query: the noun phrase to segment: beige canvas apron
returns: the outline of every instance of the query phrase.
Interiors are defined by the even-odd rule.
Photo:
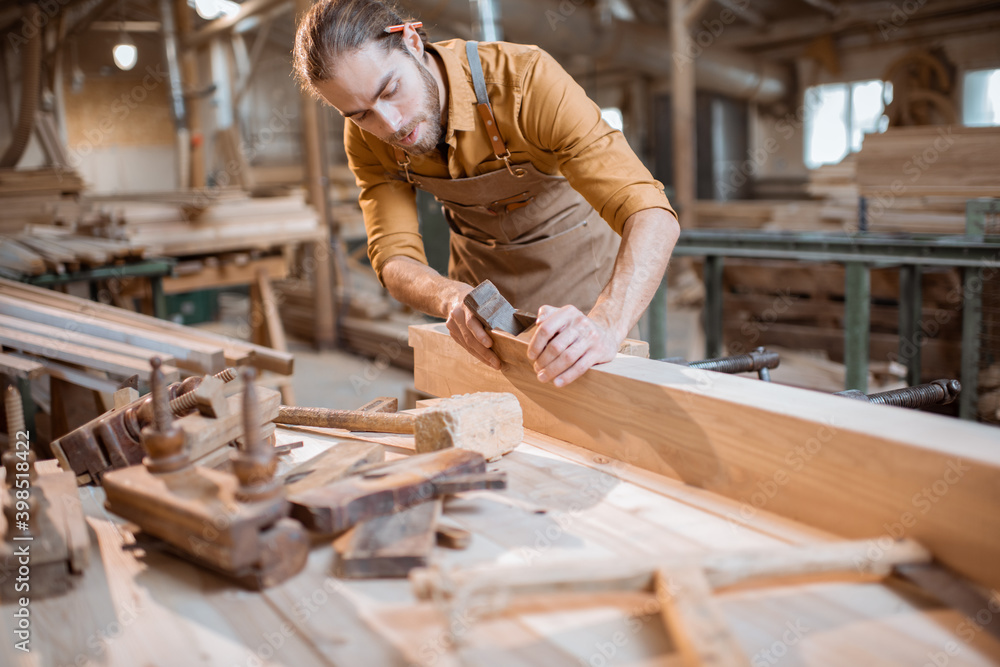
[[[467,52],[477,97],[477,109],[488,131],[497,160],[504,160],[507,168],[478,176],[453,179],[422,176],[409,171],[409,157],[397,147],[395,152],[402,178],[433,195],[442,204],[451,229],[449,277],[474,286],[488,278],[515,307],[535,313],[541,305],[574,305],[587,314],[611,276],[620,238],[564,177],[539,172],[531,163],[512,165],[510,155],[497,127],[489,102],[476,42],[467,42]]]

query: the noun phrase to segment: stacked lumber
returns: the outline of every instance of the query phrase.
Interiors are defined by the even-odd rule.
[[[50,375],[62,377],[83,386],[99,386],[101,392],[134,374],[148,380],[150,359],[157,355],[176,372],[178,368],[196,374],[215,373],[227,367],[247,364],[287,375],[293,371],[293,355],[231,338],[197,330],[111,306],[0,278],[0,344],[20,356],[42,364]]]
[[[0,233],[18,233],[30,225],[62,226],[70,230],[74,229],[78,222],[87,218],[87,207],[76,195],[25,195],[19,196],[0,197]]]
[[[798,350],[823,350],[836,362],[843,362],[845,305],[844,300],[845,270],[841,264],[804,264],[791,261],[768,261],[727,258],[723,271],[724,342],[729,353],[741,353],[761,345],[785,347]],[[921,317],[924,381],[960,377],[962,306],[952,297],[961,287],[959,271],[954,269],[935,270],[926,270],[923,276],[923,307]],[[870,343],[872,364],[883,364],[898,358],[899,272],[893,268],[871,270]]]
[[[259,186],[275,187],[280,186],[301,186],[305,180],[305,169],[302,164],[294,165],[255,165],[251,167],[253,181]],[[336,203],[343,202],[357,202],[360,192],[353,174],[347,165],[331,165],[329,169],[329,189],[331,201]]]
[[[853,232],[858,228],[859,194],[856,178],[856,157],[853,153],[837,164],[824,165],[810,171],[807,193],[820,203],[820,217],[824,222],[841,231]]]
[[[807,191],[814,201],[761,200],[724,202],[698,201],[693,212],[697,227],[798,230],[803,231],[857,231],[860,197],[865,197],[867,230],[871,232],[963,234],[965,230],[965,207],[967,199],[1000,196],[1000,165],[995,157],[1000,151],[1000,128],[970,128],[959,126],[929,126],[922,127],[891,128],[884,133],[867,135],[861,150],[835,165],[826,165],[811,171]]]
[[[842,222],[839,218],[828,218],[825,214],[823,202],[804,200],[800,201],[778,200],[756,200],[720,202],[705,200],[695,201],[691,223],[696,228],[779,230],[784,231],[827,231],[834,232],[843,231]]]
[[[154,248],[160,253],[171,256],[199,255],[246,249],[267,249],[295,243],[322,240],[325,235],[314,210],[306,204],[301,194],[257,199],[246,196],[229,196],[209,201],[177,202],[131,197],[100,201],[98,205],[109,221],[103,231],[107,236]]]
[[[331,207],[330,211],[332,222],[339,228],[341,237],[345,239],[364,239],[365,235],[362,213],[358,202],[360,191],[353,174],[346,165],[330,165],[328,182]],[[305,178],[305,168],[301,165],[273,166],[264,165],[250,167],[252,180],[258,190],[268,188],[288,188],[301,186]]]
[[[891,194],[897,197],[942,196],[967,198],[1000,196],[1000,168],[995,157],[1000,151],[1000,128],[986,127],[948,126],[891,128],[884,133],[868,135],[857,157],[857,181],[862,195]]]
[[[866,197],[868,229],[874,232],[897,232],[962,234],[965,230],[965,203],[970,198],[1000,196],[1000,168],[995,157],[1000,149],[1000,128],[970,128],[958,126],[890,128],[886,133],[866,136],[863,148],[857,155],[857,182],[860,195]]]
[[[85,187],[83,180],[75,170],[69,169],[41,168],[28,170],[0,169],[0,197],[15,197],[29,195],[40,196],[44,195],[57,197],[63,194],[79,194]]]
[[[11,277],[37,275],[47,272],[62,273],[77,271],[83,268],[116,265],[143,259],[146,255],[146,248],[127,241],[119,241],[75,234],[64,228],[35,225],[29,225],[25,232],[0,237],[0,272]]]

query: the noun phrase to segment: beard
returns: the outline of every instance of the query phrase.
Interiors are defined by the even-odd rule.
[[[427,67],[414,58],[418,68],[423,86],[425,100],[421,111],[410,124],[387,138],[386,142],[398,147],[410,155],[417,156],[424,154],[436,148],[442,136],[441,115],[437,82]],[[400,145],[399,141],[410,134],[420,123],[425,123],[425,129],[417,143],[407,146]]]

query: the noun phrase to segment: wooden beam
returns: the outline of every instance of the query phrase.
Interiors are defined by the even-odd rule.
[[[306,158],[306,185],[309,195],[309,200],[319,216],[320,225],[324,232],[322,240],[307,247],[307,252],[311,252],[315,267],[313,274],[315,301],[315,343],[320,350],[334,347],[338,338],[336,317],[333,306],[333,260],[331,237],[339,244],[337,222],[330,217],[327,181],[325,176],[328,172],[323,148],[325,133],[321,132],[321,123],[319,103],[303,89],[300,93],[302,115],[303,147]],[[311,0],[295,0],[296,15],[301,17],[312,5]]]
[[[684,0],[669,0],[670,24],[670,35],[676,57],[672,71],[671,90],[673,158],[673,181],[674,193],[672,200],[682,223],[691,215],[691,210],[696,199],[695,168],[695,61],[685,55],[692,52],[691,46],[692,42],[686,19],[687,14]]]
[[[1000,476],[1000,451],[995,428],[934,415],[858,402],[780,385],[624,356],[594,368],[566,388],[539,383],[526,354],[527,342],[494,331],[494,349],[505,363],[499,372],[477,361],[451,339],[443,325],[410,326],[410,345],[415,349],[415,388],[439,396],[485,391],[512,391],[521,403],[525,427],[740,501],[740,510],[727,518],[735,524],[752,524],[770,511],[849,538],[871,539],[873,550],[889,538],[906,536],[922,542],[940,561],[975,581],[996,588],[1000,581]]]
[[[226,363],[221,347],[179,340],[170,336],[106,321],[88,314],[84,311],[71,311],[30,302],[22,298],[0,295],[0,314],[12,318],[63,328],[69,331],[99,337],[108,341],[143,348],[174,358],[178,366],[195,372],[212,373],[222,370]]]
[[[658,571],[655,580],[655,595],[660,604],[665,628],[677,648],[685,667],[750,667],[750,662],[745,652],[732,635],[721,612],[712,597],[712,589],[703,569],[696,567],[682,569]]]
[[[183,46],[187,49],[198,47],[207,43],[213,38],[219,36],[232,29],[243,20],[282,4],[289,0],[248,0],[241,4],[239,12],[232,16],[216,19],[197,31],[190,34],[183,38]]]
[[[23,298],[52,307],[66,310],[72,313],[85,313],[90,317],[154,332],[175,338],[180,344],[199,343],[203,345],[217,345],[224,350],[226,364],[233,365],[249,363],[260,369],[272,371],[289,376],[293,372],[294,356],[290,353],[282,352],[206,331],[197,330],[165,320],[158,319],[119,308],[0,278],[0,294]]]
[[[735,49],[750,48],[770,49],[792,42],[808,41],[820,36],[833,34],[839,46],[844,46],[841,40],[847,32],[873,36],[873,44],[912,38],[926,27],[938,38],[945,34],[973,29],[993,12],[983,10],[993,9],[980,0],[954,0],[948,3],[927,4],[916,14],[908,18],[904,24],[897,26],[892,21],[892,10],[880,2],[842,4],[840,13],[828,19],[812,16],[783,20],[771,20],[765,27],[743,26],[729,26],[718,41],[723,47]],[[876,26],[881,19],[888,26],[882,34]],[[977,12],[972,17],[963,14]]]
[[[202,101],[199,96],[185,94],[184,101],[189,135],[191,142],[189,155],[190,159],[189,182],[179,184],[181,188],[203,188],[206,184],[201,112]],[[185,93],[200,90],[200,80],[196,49],[182,49],[179,57]],[[188,6],[187,0],[175,0],[173,9],[179,40],[183,44],[193,32],[192,8]]]
[[[842,8],[840,5],[830,0],[803,0],[808,4],[832,16],[838,16]]]
[[[718,4],[727,9],[746,22],[758,28],[766,26],[768,22],[760,13],[752,9],[749,2],[738,2],[735,0],[715,0]]]
[[[0,315],[0,325],[15,330],[48,338],[53,345],[57,346],[66,343],[92,348],[96,351],[103,351],[126,357],[130,357],[146,364],[154,357],[158,356],[164,364],[173,365],[175,360],[171,355],[124,343],[82,333],[66,326],[54,326],[38,323],[17,318]]]
[[[285,279],[288,275],[288,265],[283,255],[276,255],[251,260],[243,265],[226,262],[213,266],[205,266],[199,271],[173,277],[164,277],[163,288],[165,294],[184,293],[201,289],[248,285],[254,282],[258,271],[264,271],[270,280]]]
[[[12,378],[28,380],[37,378],[45,373],[45,367],[40,363],[8,354],[0,353],[0,373]]]
[[[149,363],[141,361],[133,357],[113,353],[65,341],[58,341],[44,335],[28,333],[0,325],[0,342],[4,346],[47,358],[66,362],[124,377],[138,374],[142,382],[148,382],[150,375]],[[176,368],[164,367],[165,374],[169,382],[179,380],[179,374]]]
[[[44,372],[53,378],[97,392],[107,394],[114,394],[118,389],[120,382],[108,379],[101,373],[97,374],[63,365],[51,360],[22,353],[15,353],[16,358],[40,364],[44,368]]]
[[[693,0],[685,7],[684,14],[685,24],[689,29],[700,19],[704,12],[713,1],[714,0]]]

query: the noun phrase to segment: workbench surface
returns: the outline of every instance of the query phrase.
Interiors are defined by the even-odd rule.
[[[314,546],[305,572],[263,593],[245,591],[221,577],[165,553],[122,550],[134,538],[121,520],[104,510],[102,488],[84,487],[79,490],[95,542],[88,571],[72,592],[60,598],[32,601],[30,654],[15,650],[13,607],[8,601],[0,609],[2,664],[16,666],[102,665],[128,667],[182,665],[258,666],[262,665],[375,667],[385,665],[561,666],[680,665],[651,595],[636,593],[543,596],[506,600],[499,594],[449,618],[445,602],[416,602],[406,580],[341,581],[330,576],[333,554],[329,542]],[[434,559],[446,568],[496,564],[574,563],[620,557],[691,554],[827,542],[835,536],[758,510],[749,522],[739,503],[529,431],[522,445],[488,469],[508,472],[508,490],[471,492],[447,502],[443,521],[473,532],[472,545],[464,551],[436,550]],[[814,579],[804,583],[726,590],[715,595],[727,623],[754,666],[762,665],[988,665],[1000,663],[1000,644],[954,611],[940,606],[908,584]],[[282,471],[340,441],[331,430],[278,428],[278,443],[302,441],[306,444],[282,459]],[[409,436],[374,436],[387,445],[388,459],[414,447]],[[485,612],[498,604],[507,608],[496,615]]]

